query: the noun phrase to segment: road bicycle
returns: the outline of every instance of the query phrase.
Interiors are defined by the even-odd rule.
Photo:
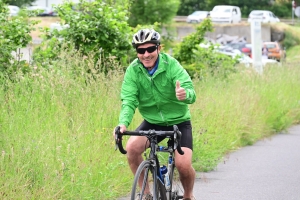
[[[153,196],[153,200],[176,200],[183,199],[183,189],[178,177],[178,173],[175,166],[175,158],[174,154],[176,149],[179,154],[183,155],[184,153],[181,148],[180,141],[181,137],[181,133],[176,125],[173,126],[173,131],[144,130],[136,131],[127,131],[123,133],[120,133],[120,127],[116,127],[115,132],[115,137],[116,147],[121,153],[125,154],[128,152],[123,148],[122,139],[123,135],[136,136],[143,136],[147,137],[150,144],[150,150],[147,156],[146,147],[144,152],[145,159],[139,166],[136,172],[133,183],[131,193],[131,200],[141,200],[145,194],[145,190],[149,187]],[[168,160],[166,165],[161,165],[158,156],[159,152],[165,153],[169,153]],[[167,140],[167,146],[158,146],[158,136],[162,136],[169,140]],[[169,175],[165,177],[163,173],[162,169],[165,169],[166,166]],[[139,187],[138,180],[142,181],[142,187]]]

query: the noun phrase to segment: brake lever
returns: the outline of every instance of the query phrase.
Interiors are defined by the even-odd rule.
[[[176,148],[179,154],[182,155],[184,154],[184,152],[181,148],[181,144],[180,143],[182,134],[176,125],[174,125],[173,128],[175,133],[174,136],[174,141],[175,139],[174,144],[174,149],[175,147],[175,142],[176,144]]]
[[[119,138],[120,130],[120,126],[117,126],[115,129],[115,151],[119,149],[118,142],[119,144]]]

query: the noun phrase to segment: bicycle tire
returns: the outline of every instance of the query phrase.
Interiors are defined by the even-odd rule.
[[[184,190],[180,180],[178,171],[173,163],[173,167],[171,169],[170,176],[171,186],[170,191],[172,192],[168,192],[167,196],[169,200],[178,200],[183,199],[183,196]]]
[[[161,189],[163,185],[158,181],[156,173],[156,169],[154,168],[149,160],[144,160],[139,166],[136,172],[131,192],[131,200],[138,200],[138,199],[142,200],[143,195],[145,195],[145,191],[146,187],[150,187],[149,188],[154,200],[159,200],[164,199],[161,194],[162,190]],[[143,183],[141,189],[139,186],[138,182],[140,178],[141,177],[142,177]],[[151,180],[149,180],[150,178],[151,176]]]

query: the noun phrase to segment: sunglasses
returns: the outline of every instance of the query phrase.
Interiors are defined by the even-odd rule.
[[[145,54],[146,50],[149,54],[150,53],[154,52],[157,48],[159,46],[150,46],[152,47],[144,48],[136,48],[136,52],[140,54]]]

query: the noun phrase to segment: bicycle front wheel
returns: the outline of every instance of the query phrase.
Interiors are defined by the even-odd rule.
[[[149,193],[153,194],[153,184],[154,185],[152,172],[154,171],[153,167],[150,161],[146,160],[139,165],[135,175],[131,193],[131,200],[142,200],[144,196],[144,200],[145,198],[145,196],[149,195]],[[157,191],[155,190],[154,190],[155,193]]]
[[[171,183],[171,190],[168,194],[168,199],[172,200],[176,200],[183,199],[183,195],[184,191],[183,187],[180,181],[179,174],[179,173],[174,165],[173,166],[171,170],[170,177]]]

